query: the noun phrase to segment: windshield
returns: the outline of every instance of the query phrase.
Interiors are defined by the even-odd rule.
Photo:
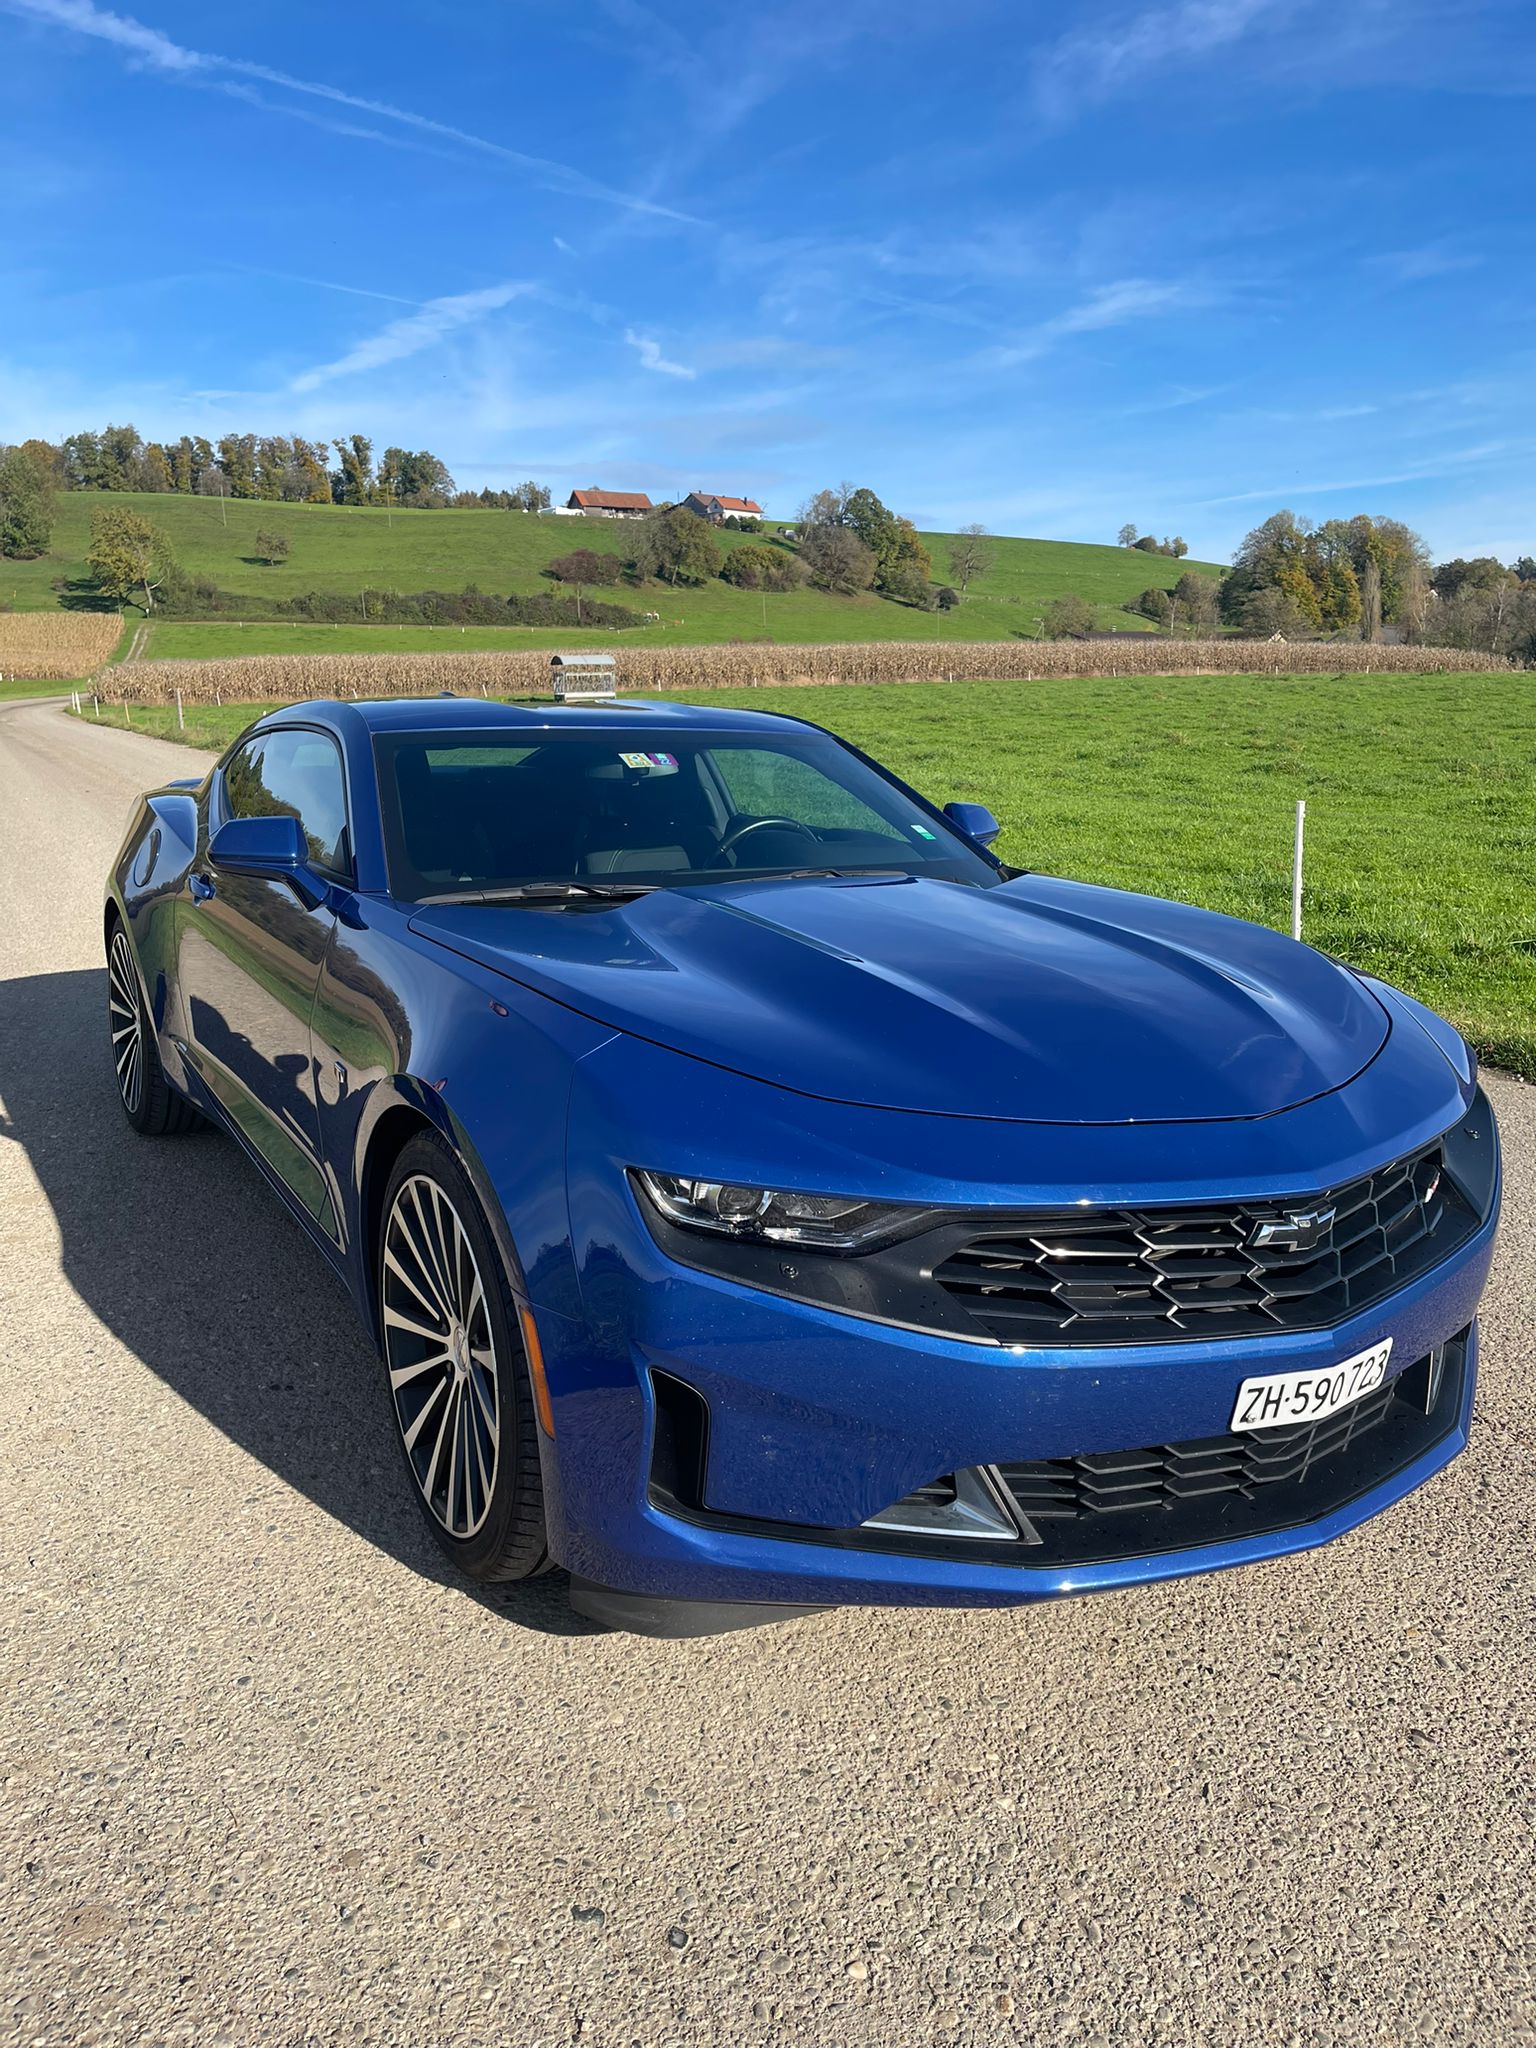
[[[984,884],[999,878],[994,864],[830,736],[659,732],[654,728],[561,733],[389,734],[375,739],[392,893],[407,901],[560,882],[593,892],[800,871],[902,872]]]

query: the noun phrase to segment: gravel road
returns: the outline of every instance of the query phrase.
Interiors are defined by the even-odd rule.
[[[337,1285],[223,1138],[142,1142],[121,1119],[106,1058],[99,898],[134,791],[207,758],[32,705],[0,708],[0,1408],[9,1504],[0,1534],[8,1607],[0,1731],[4,2040],[54,2044],[377,2044],[382,2048],[804,2044],[804,2048],[905,2048],[914,2043],[1505,2044],[1532,2041],[1532,1359],[1536,1260],[1536,1090],[1493,1077],[1509,1157],[1505,1231],[1488,1309],[1480,1419],[1471,1452],[1406,1504],[1319,1554],[1195,1582],[1013,1613],[850,1611],[702,1643],[664,1644],[592,1631],[568,1615],[558,1581],[491,1599],[447,1578],[407,1496],[376,1367]]]

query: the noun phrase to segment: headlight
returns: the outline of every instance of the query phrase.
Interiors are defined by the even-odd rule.
[[[631,1176],[665,1219],[678,1226],[750,1243],[789,1245],[828,1251],[854,1251],[888,1235],[916,1212],[859,1198],[798,1192],[634,1169]]]

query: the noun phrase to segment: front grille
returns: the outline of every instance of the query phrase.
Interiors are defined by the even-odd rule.
[[[1187,1208],[1087,1209],[1032,1216],[967,1240],[934,1267],[934,1280],[984,1331],[1006,1343],[1140,1343],[1328,1327],[1377,1303],[1454,1250],[1478,1228],[1478,1213],[1445,1169],[1444,1145],[1438,1142],[1340,1187],[1297,1200]],[[1261,1245],[1266,1224],[1281,1241]]]
[[[1036,1568],[1130,1559],[1289,1529],[1318,1520],[1386,1479],[1441,1440],[1453,1427],[1463,1399],[1468,1344],[1465,1332],[1364,1399],[1320,1422],[1069,1458],[1021,1461],[985,1468],[999,1495],[1013,1505],[1020,1539],[1011,1561]],[[923,1499],[956,1485],[951,1474],[920,1490]],[[907,1504],[886,1511],[896,1527]]]
[[[1219,1494],[1233,1494],[1252,1501],[1262,1487],[1304,1480],[1311,1468],[1381,1425],[1399,1394],[1395,1382],[1332,1416],[1316,1423],[1066,1459],[1019,1462],[996,1467],[1012,1500],[1030,1522],[1161,1509]]]

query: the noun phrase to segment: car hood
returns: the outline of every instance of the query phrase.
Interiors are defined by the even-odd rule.
[[[902,1110],[982,1118],[1081,1124],[1245,1118],[1271,1114],[1343,1086],[1376,1055],[1390,1030],[1386,1011],[1343,967],[1278,933],[1180,904],[1029,875],[991,888],[904,877],[772,880],[660,890],[623,905],[579,910],[487,905],[421,907],[410,920],[415,931],[620,1030],[810,1097]]]

